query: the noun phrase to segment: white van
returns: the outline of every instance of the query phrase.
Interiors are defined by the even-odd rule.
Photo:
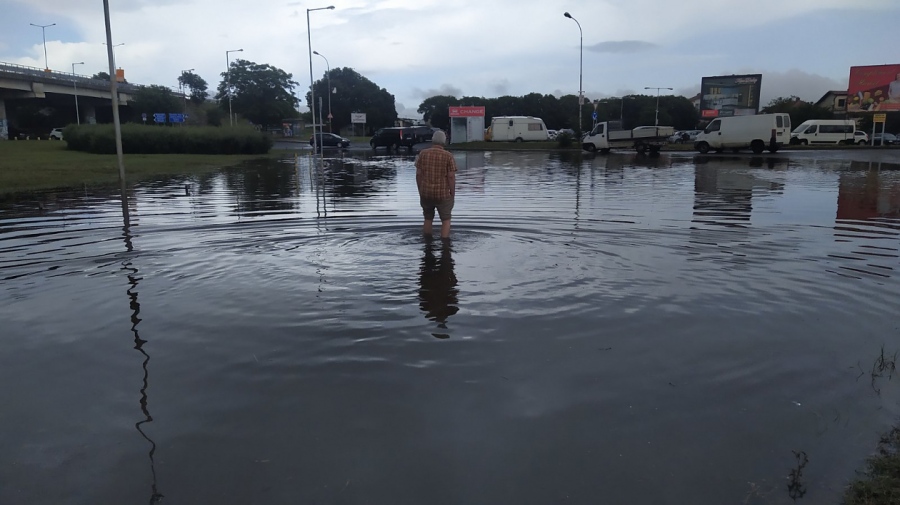
[[[726,148],[736,152],[742,149],[749,148],[756,154],[762,153],[766,149],[773,153],[789,141],[791,127],[789,114],[785,113],[724,117],[716,118],[698,135],[694,145],[699,152],[706,153],[710,150],[721,151]]]
[[[547,127],[541,118],[526,116],[500,116],[492,118],[491,123],[484,140],[501,141],[513,141],[517,142],[530,141],[546,141],[549,139]]]
[[[791,144],[800,145],[805,145],[852,144],[857,143],[855,136],[856,127],[854,120],[831,120],[816,119],[805,121],[793,130],[790,140]]]

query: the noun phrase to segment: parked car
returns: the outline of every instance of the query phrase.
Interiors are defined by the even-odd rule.
[[[864,145],[868,144],[869,140],[868,134],[865,132],[857,129],[854,133],[854,143],[858,145]]]
[[[410,139],[404,140],[404,132],[405,128],[399,127],[388,127],[377,130],[370,141],[370,145],[374,151],[379,147],[385,147],[390,151],[396,151],[403,145],[411,148]]]
[[[872,141],[872,145],[894,145],[898,144],[898,137],[892,134],[888,133],[876,133],[873,137]]]
[[[49,138],[51,139],[58,140],[63,140],[63,137],[62,128],[53,128],[49,134]]]
[[[404,137],[407,141],[412,140],[413,144],[428,142],[431,142],[435,132],[441,129],[427,126],[416,126],[414,127],[409,127],[405,128]],[[410,134],[413,136],[410,140],[408,136]]]
[[[555,140],[558,134],[558,131],[556,130],[552,130],[548,129],[547,131],[549,140]]]
[[[319,148],[328,147],[346,148],[350,146],[350,140],[332,133],[323,132],[315,134],[316,143]],[[314,137],[311,136],[309,142],[311,146],[314,145]]]

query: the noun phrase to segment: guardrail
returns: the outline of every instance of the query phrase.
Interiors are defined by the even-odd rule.
[[[95,79],[85,76],[71,73],[54,71],[48,71],[44,69],[3,62],[0,62],[0,76],[19,77],[26,77],[31,80],[46,83],[54,83],[68,85],[75,83],[80,87],[99,90],[109,90],[109,82],[104,80]],[[118,83],[119,92],[132,93],[142,86],[128,83]]]

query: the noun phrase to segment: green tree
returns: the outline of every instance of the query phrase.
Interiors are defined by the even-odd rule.
[[[791,120],[791,124],[795,126],[799,125],[805,121],[812,119],[832,119],[834,116],[833,112],[827,108],[819,107],[810,102],[804,102],[794,95],[789,97],[779,97],[770,101],[768,105],[761,110],[761,113],[789,113]]]
[[[298,84],[291,80],[291,74],[268,64],[258,64],[247,60],[239,59],[231,63],[230,72],[222,73],[223,80],[219,84],[215,98],[223,110],[228,111],[228,89],[232,91],[231,97],[232,111],[242,116],[253,123],[261,125],[280,125],[283,119],[298,117],[293,89]]]
[[[321,97],[322,109],[322,117],[325,124],[329,124],[327,118],[329,103],[329,80],[332,91],[337,90],[331,96],[332,130],[336,132],[351,124],[351,113],[366,113],[366,126],[369,130],[381,127],[393,126],[397,118],[395,97],[385,89],[348,67],[332,69],[319,80],[315,81],[314,85],[317,113],[319,109],[319,101]],[[311,106],[311,93],[307,92],[305,98],[307,107]]]
[[[161,113],[180,112],[182,109],[182,103],[172,90],[164,86],[156,85],[150,85],[148,86],[140,86],[134,94],[133,98],[129,103],[127,109],[127,117],[123,110],[123,120],[137,121],[141,121],[141,114],[147,114],[149,119],[155,113]]]
[[[110,77],[108,73],[104,72],[99,72],[94,74],[91,78],[94,79],[108,81],[110,80]]]
[[[178,78],[179,85],[189,91],[190,95],[190,101],[195,104],[200,104],[204,102],[209,95],[207,91],[208,87],[207,82],[200,76],[189,71],[181,74]]]
[[[424,100],[418,107],[417,112],[423,115],[423,120],[432,126],[446,130],[449,130],[450,125],[449,114],[449,107],[459,105],[460,101],[455,97],[447,95],[437,95]]]

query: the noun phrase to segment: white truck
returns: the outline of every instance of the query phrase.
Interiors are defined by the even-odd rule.
[[[698,135],[694,145],[696,150],[704,154],[712,150],[720,152],[724,149],[731,149],[734,153],[749,147],[754,154],[760,154],[766,149],[773,153],[790,141],[791,124],[790,117],[787,113],[723,117],[716,118]]]
[[[535,141],[546,141],[549,139],[547,127],[541,118],[526,116],[498,116],[492,118],[491,124],[485,135],[485,140],[492,141],[508,141],[512,142]]]
[[[590,152],[599,151],[604,154],[609,152],[612,148],[634,148],[638,153],[657,152],[667,143],[669,137],[674,135],[674,128],[670,126],[640,126],[631,130],[618,130],[611,128],[609,122],[602,122],[596,124],[592,130],[582,139],[582,148]]]

